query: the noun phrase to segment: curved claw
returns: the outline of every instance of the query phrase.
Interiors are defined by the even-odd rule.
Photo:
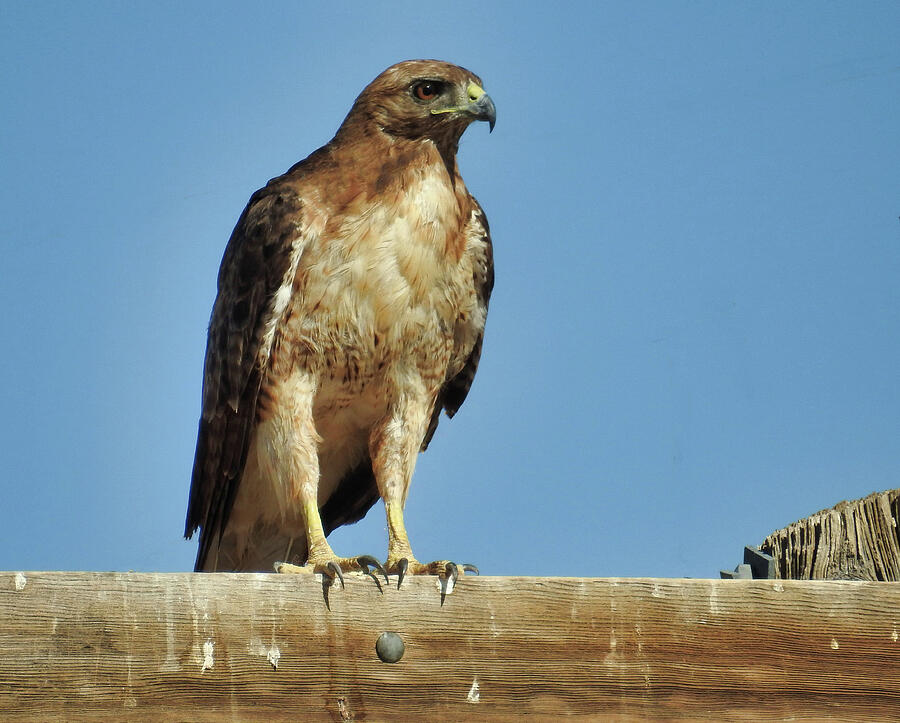
[[[326,565],[326,570],[332,573],[330,576],[334,581],[335,576],[339,579],[343,590],[345,586],[342,572],[340,567],[335,561],[331,560]]]
[[[446,575],[440,579],[441,594],[440,601],[441,606],[443,606],[447,595],[455,586],[459,576],[459,570],[456,564],[448,561],[445,566]]]
[[[447,562],[445,568],[448,577],[452,579],[454,586],[458,580],[459,574],[459,569],[457,565],[453,562]]]
[[[480,571],[479,571],[478,567],[472,564],[462,564],[462,568],[465,573],[471,573],[475,575],[480,575]]]
[[[398,583],[397,587],[399,589],[406,574],[409,566],[409,561],[406,557],[399,560],[397,567],[398,567]]]
[[[369,566],[373,567],[384,576],[386,584],[389,584],[388,573],[382,564],[374,557],[370,555],[363,555],[356,558],[357,562],[363,567],[367,574],[371,574],[369,571]]]

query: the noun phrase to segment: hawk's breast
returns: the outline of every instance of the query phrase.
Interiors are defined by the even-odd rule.
[[[278,336],[275,377],[290,374],[291,368],[306,367],[321,380],[335,382],[344,396],[353,397],[395,365],[417,369],[430,388],[441,385],[452,348],[456,320],[473,302],[470,265],[460,251],[465,243],[458,191],[443,177],[414,170],[388,187],[376,200],[362,193],[344,208],[339,225],[327,224],[324,233],[303,250],[293,285],[293,293]]]

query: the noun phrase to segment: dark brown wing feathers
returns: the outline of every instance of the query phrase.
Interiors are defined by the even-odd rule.
[[[371,462],[368,456],[345,476],[320,510],[323,527],[326,536],[337,527],[359,521],[380,498]]]
[[[474,380],[481,354],[484,332],[482,328],[462,369],[454,376],[447,379],[441,389],[430,419],[429,425],[421,446],[423,451],[427,448],[437,428],[442,408],[452,418],[464,402]],[[485,252],[480,264],[476,265],[473,275],[473,283],[478,292],[478,300],[486,315],[494,282],[494,270],[492,246],[488,221],[480,206],[472,199],[476,209],[477,215],[483,230],[482,239],[485,245]]]
[[[255,418],[260,384],[258,354],[264,331],[271,318],[274,297],[289,269],[293,243],[300,233],[301,203],[285,184],[276,181],[254,194],[238,222],[226,248],[218,280],[219,291],[211,317],[204,373],[202,409],[185,532],[188,537],[201,527],[197,566],[201,566],[214,540],[223,534],[245,463]]]

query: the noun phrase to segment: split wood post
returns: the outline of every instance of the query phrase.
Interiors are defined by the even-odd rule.
[[[776,559],[776,577],[787,579],[844,579],[888,581],[900,581],[900,531],[898,524],[900,517],[900,489],[874,493],[862,499],[842,502],[832,508],[821,511],[769,535],[759,548]]]

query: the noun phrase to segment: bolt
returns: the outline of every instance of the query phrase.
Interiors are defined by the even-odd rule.
[[[403,641],[397,633],[393,632],[383,632],[377,639],[375,647],[377,655],[383,662],[390,663],[398,662],[404,654],[405,648]]]

